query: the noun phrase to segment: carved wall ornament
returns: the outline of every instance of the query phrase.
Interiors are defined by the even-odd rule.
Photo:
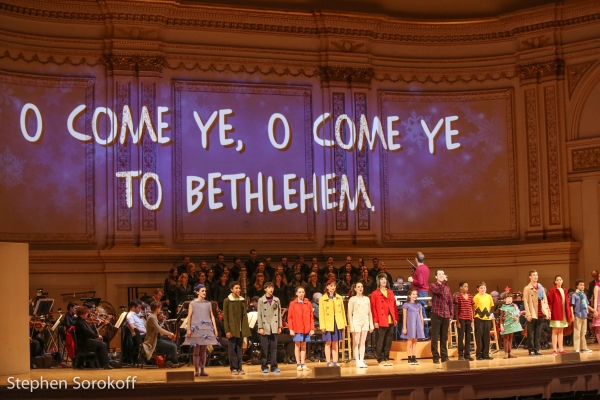
[[[367,192],[369,189],[369,152],[366,145],[360,149],[355,149],[356,159],[356,166],[357,175],[362,176],[364,179]],[[361,115],[368,115],[367,110],[367,93],[354,93],[354,121],[356,126],[360,128],[361,124],[360,120]],[[370,214],[371,210],[367,208],[365,201],[359,201],[358,210],[358,230],[370,230]]]
[[[559,144],[557,118],[557,102],[556,89],[553,85],[544,88],[545,113],[547,136],[548,175],[549,193],[549,208],[550,225],[561,224],[561,208],[560,193]]]
[[[154,40],[158,38],[158,33],[157,29],[150,29],[139,27],[133,26],[135,27],[116,27],[115,31],[118,35],[116,36],[120,37],[129,38],[139,40],[146,39]]]
[[[427,34],[440,26],[435,23],[425,24],[417,28],[412,24],[407,27],[406,21],[386,19],[374,26],[372,17],[367,20],[357,17],[344,19],[348,26],[327,26],[317,25],[313,16],[300,14],[293,19],[282,19],[280,14],[256,10],[246,11],[241,15],[228,9],[214,9],[192,8],[177,4],[167,9],[145,7],[142,12],[131,13],[126,2],[98,8],[94,3],[86,2],[77,8],[65,11],[59,2],[47,5],[45,9],[37,8],[25,5],[0,2],[0,12],[20,15],[33,19],[60,20],[102,24],[106,21],[130,23],[135,20],[172,27],[194,29],[206,29],[229,32],[235,31],[260,32],[294,35],[310,35],[314,37],[321,35],[339,35],[402,42],[429,43],[455,43],[495,41],[524,34],[589,23],[600,20],[600,14],[594,6],[588,9],[574,8],[573,17],[561,19],[567,12],[556,15],[553,20],[540,22],[546,15],[536,15],[535,18],[526,20],[527,25],[511,28],[505,23],[499,22],[491,26],[482,22],[465,23],[463,29],[450,29],[435,35]],[[376,29],[365,29],[365,25],[379,27]],[[325,16],[325,22],[330,20]],[[282,21],[288,23],[283,26]]]
[[[323,83],[338,82],[347,82],[348,84],[355,83],[366,83],[370,84],[375,74],[374,70],[371,68],[360,68],[337,66],[323,66],[320,70],[321,79]]]
[[[137,72],[143,71],[146,72],[162,72],[162,70],[167,64],[166,60],[164,56],[140,55],[122,55],[108,54],[102,59],[102,63],[110,70],[130,71]]]
[[[199,70],[203,72],[216,72],[220,73],[227,72],[235,73],[258,74],[267,76],[271,75],[282,76],[288,76],[297,77],[302,76],[310,78],[320,76],[321,72],[320,69],[316,68],[311,71],[307,71],[303,68],[293,69],[286,67],[278,70],[278,69],[274,67],[264,68],[261,66],[248,67],[242,64],[238,67],[233,67],[229,64],[225,64],[221,66],[211,63],[204,66],[197,62],[189,66],[182,62],[175,64],[167,64],[165,67],[172,70],[178,70],[183,69],[188,71]]]
[[[6,49],[3,54],[0,55],[0,59],[9,59],[13,61],[23,61],[27,63],[38,63],[43,65],[50,64],[60,66],[64,65],[77,66],[86,65],[84,66],[94,67],[98,65],[102,64],[101,59],[97,59],[96,62],[90,63],[85,57],[81,57],[78,61],[74,61],[70,56],[66,56],[61,60],[57,60],[54,56],[50,55],[45,58],[44,59],[37,54],[28,57],[21,53],[14,56]]]
[[[526,39],[520,42],[526,47],[532,49],[540,48],[550,41],[550,38],[545,36],[546,35],[542,35],[534,37],[533,37]]]
[[[443,74],[436,76],[429,74],[415,75],[417,74],[405,75],[400,74],[394,77],[388,73],[376,74],[372,79],[378,82],[390,82],[395,83],[399,82],[406,83],[418,83],[422,84],[431,83],[435,84],[446,83],[452,84],[459,83],[483,82],[488,81],[511,80],[518,76],[518,73],[497,72],[499,73],[468,73],[452,75]]]
[[[117,179],[116,216],[116,231],[132,231],[132,216],[131,209],[127,205],[127,198],[126,183],[124,179]],[[126,171],[131,171],[131,145],[119,145],[115,146],[116,152],[116,168],[117,172]],[[116,82],[116,92],[117,110],[122,110],[125,105],[131,105],[131,86],[130,82]]]
[[[537,124],[537,102],[536,89],[532,88],[525,91],[527,146],[528,161],[529,199],[529,222],[530,226],[541,226],[540,196],[540,181],[539,150],[539,138]]]
[[[335,146],[334,151],[334,172],[338,178],[335,182],[336,192],[336,201],[339,203],[341,191],[341,178],[343,174],[346,174],[347,168],[347,151],[338,146]],[[339,116],[346,114],[345,109],[345,97],[344,93],[332,93],[333,121],[337,121]],[[340,211],[337,207],[335,211],[336,230],[348,230],[348,207],[345,207],[343,211]],[[341,127],[341,136],[344,143],[346,142],[347,130],[347,124],[343,123]]]
[[[569,91],[569,98],[572,95],[577,85],[585,73],[596,61],[589,61],[587,62],[567,66],[567,76]]]
[[[583,149],[573,150],[572,153],[572,168],[573,172],[580,172],[590,170],[596,170],[600,169],[600,146]]]
[[[366,46],[366,42],[357,42],[350,40],[345,40],[343,41],[331,41],[331,44],[336,48],[341,51],[351,53],[356,51]]]
[[[563,59],[553,59],[553,60],[523,64],[518,65],[517,70],[521,81],[531,79],[540,79],[546,77],[559,77],[564,75],[564,70],[565,64]]]
[[[156,143],[151,139],[150,135],[144,135],[142,147],[142,173],[156,173],[157,154],[156,149]],[[151,116],[156,108],[156,83],[143,82],[141,86],[142,96],[142,105],[147,107]],[[156,231],[157,227],[156,212],[149,210],[145,207],[141,207],[142,215],[142,225],[141,227],[143,231]],[[158,196],[157,185],[155,181],[151,181],[147,185],[146,195],[147,199],[150,204],[155,204]]]

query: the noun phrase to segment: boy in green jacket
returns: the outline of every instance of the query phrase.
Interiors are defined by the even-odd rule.
[[[240,296],[241,292],[241,287],[239,281],[234,281],[230,283],[231,294],[223,301],[224,328],[229,342],[228,349],[230,368],[232,375],[244,375],[245,373],[242,368],[242,361],[243,355],[242,346],[244,338],[251,336],[247,314],[246,301],[244,297]]]

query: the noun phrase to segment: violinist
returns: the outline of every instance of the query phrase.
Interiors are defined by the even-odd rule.
[[[102,341],[103,337],[97,334],[87,321],[89,314],[88,308],[84,306],[79,306],[76,310],[75,334],[77,339],[77,343],[78,347],[75,351],[94,351],[100,363],[100,367],[106,369],[112,369],[108,361],[108,346]]]
[[[146,333],[146,326],[145,322],[139,315],[141,309],[142,303],[140,300],[134,299],[129,303],[130,310],[126,318],[127,327],[129,328],[132,337],[136,336],[135,329],[139,330],[140,337],[140,341],[144,340]]]
[[[96,305],[93,303],[84,303],[83,305],[88,308],[89,314],[87,319],[86,319],[93,331],[98,335],[103,337],[103,341],[107,344],[107,348],[110,348],[110,337],[101,335],[99,329],[103,326],[109,323],[109,322],[100,317],[97,312]]]
[[[78,306],[78,303],[73,301],[68,302],[67,311],[64,318],[62,321],[62,324],[65,328],[67,331],[70,327],[75,325],[76,315],[76,310]]]
[[[40,320],[36,320],[35,317],[30,317],[29,325],[30,327],[30,348],[31,358],[43,355],[46,342],[45,338],[42,336],[42,332],[45,326],[44,322]]]

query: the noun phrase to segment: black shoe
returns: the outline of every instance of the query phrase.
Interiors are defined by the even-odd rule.
[[[489,356],[489,355],[485,356],[482,358],[485,360],[493,360],[494,358]]]
[[[438,359],[433,359],[433,363],[436,364],[440,364],[440,360]]]
[[[485,359],[481,356],[478,356],[477,355],[476,360],[482,360]]]
[[[441,360],[442,363],[450,361],[449,360],[449,358],[447,357],[443,357]]]
[[[465,357],[463,355],[459,355],[458,360],[460,361],[465,360]]]
[[[112,366],[108,365],[104,367],[105,370],[109,370],[114,369]]]
[[[471,361],[475,361],[474,360],[471,356],[465,356],[465,360]]]
[[[384,360],[389,361],[395,361],[395,359],[393,358],[387,358]]]
[[[535,351],[529,351],[529,356],[535,356],[535,354],[536,356]]]
[[[543,356],[543,354],[536,350],[534,353],[535,353],[535,356]]]

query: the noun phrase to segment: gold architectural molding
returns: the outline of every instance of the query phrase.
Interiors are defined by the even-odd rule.
[[[569,97],[571,97],[574,91],[581,79],[587,71],[596,61],[590,61],[586,62],[576,64],[567,66],[567,78],[569,90]]]
[[[589,171],[600,170],[600,146],[582,149],[572,150],[572,171],[576,173],[579,172]]]
[[[536,89],[532,88],[525,91],[525,110],[526,122],[528,166],[528,181],[529,203],[529,226],[541,226],[540,176],[539,147],[539,139],[537,117],[537,102]]]
[[[552,29],[557,29],[600,21],[600,12],[597,7],[572,6],[555,15],[565,15],[569,18],[559,19],[546,9],[525,17],[517,15],[504,19],[494,18],[446,24],[438,22],[417,22],[366,15],[343,16],[320,13],[318,19],[311,13],[295,13],[291,16],[286,13],[221,7],[186,6],[169,3],[152,2],[141,12],[130,12],[138,2],[108,2],[104,8],[94,4],[72,5],[66,9],[58,2],[44,4],[44,9],[40,7],[40,3],[29,0],[22,0],[14,4],[0,1],[0,12],[28,18],[102,24],[107,22],[140,23],[185,29],[221,31],[230,32],[235,31],[309,36],[338,35],[407,43],[422,43],[441,44],[498,41],[525,34]],[[440,32],[434,35],[428,34],[432,31]],[[138,37],[143,35],[140,30]]]
[[[559,58],[545,61],[520,64],[517,67],[517,71],[521,80],[522,81],[534,79],[540,80],[540,79],[548,77],[560,77],[564,75],[564,71],[565,63],[563,59]]]
[[[118,54],[107,54],[100,60],[110,71],[129,71],[138,73],[139,72],[156,72],[160,73],[167,63],[165,57],[161,55],[151,55],[129,54],[124,55]]]
[[[342,82],[350,85],[354,83],[363,83],[370,84],[375,74],[373,68],[359,68],[340,66],[323,66],[320,70],[321,79],[323,84],[326,84],[336,82],[340,83]]]

